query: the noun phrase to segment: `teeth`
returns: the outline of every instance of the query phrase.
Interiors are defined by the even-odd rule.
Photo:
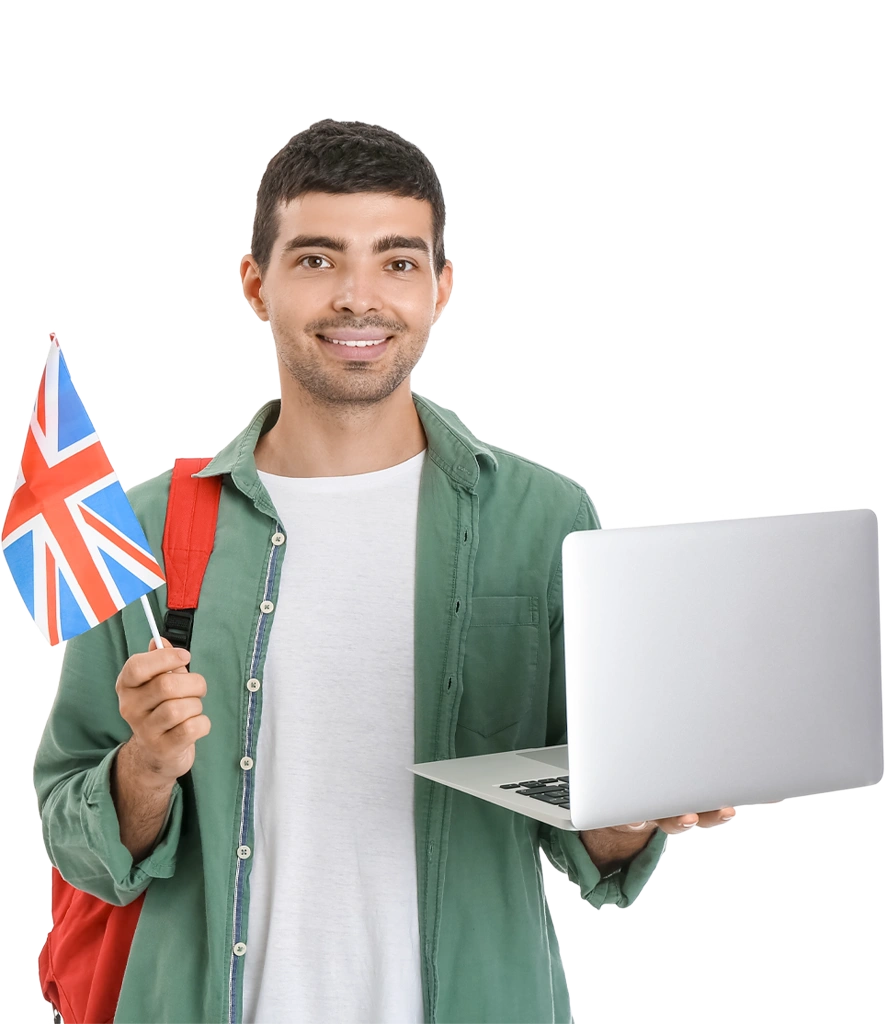
[[[329,338],[325,339],[333,344],[344,345],[348,347],[365,347],[377,345],[382,343],[384,339],[373,340],[347,341],[342,341]]]

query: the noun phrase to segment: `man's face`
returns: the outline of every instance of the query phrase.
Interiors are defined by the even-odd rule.
[[[278,233],[267,272],[262,279],[250,254],[241,263],[244,293],[259,317],[270,322],[280,363],[294,381],[316,400],[328,405],[372,404],[385,399],[408,378],[426,345],[430,329],[447,303],[452,285],[452,268],[449,260],[438,280],[432,266],[432,211],[429,202],[377,193],[332,194],[308,193],[280,208]],[[361,346],[343,344],[357,339],[373,343]]]

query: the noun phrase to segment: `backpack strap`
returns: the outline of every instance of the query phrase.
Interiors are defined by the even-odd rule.
[[[191,475],[204,468],[212,460],[203,459],[176,459],[169,494],[162,546],[167,587],[167,613],[164,624],[164,635],[175,647],[190,648],[194,616],[204,575],[213,546],[223,477],[195,478]]]

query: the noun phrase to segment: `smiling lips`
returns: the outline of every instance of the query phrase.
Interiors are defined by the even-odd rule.
[[[387,348],[387,335],[376,330],[357,331],[353,330],[337,330],[335,336],[317,335],[323,343],[330,346],[330,353],[345,359],[369,360],[379,357]]]
[[[357,330],[351,329],[337,328],[332,335],[321,335],[325,340],[350,341],[384,341],[388,336],[384,331],[377,328],[370,328]]]

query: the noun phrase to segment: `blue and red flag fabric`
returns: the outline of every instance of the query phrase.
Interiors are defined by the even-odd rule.
[[[165,582],[164,576],[75,389],[55,334],[50,334],[51,345],[31,419],[18,478],[2,532],[2,549],[20,594],[41,631],[53,645],[86,631]]]

